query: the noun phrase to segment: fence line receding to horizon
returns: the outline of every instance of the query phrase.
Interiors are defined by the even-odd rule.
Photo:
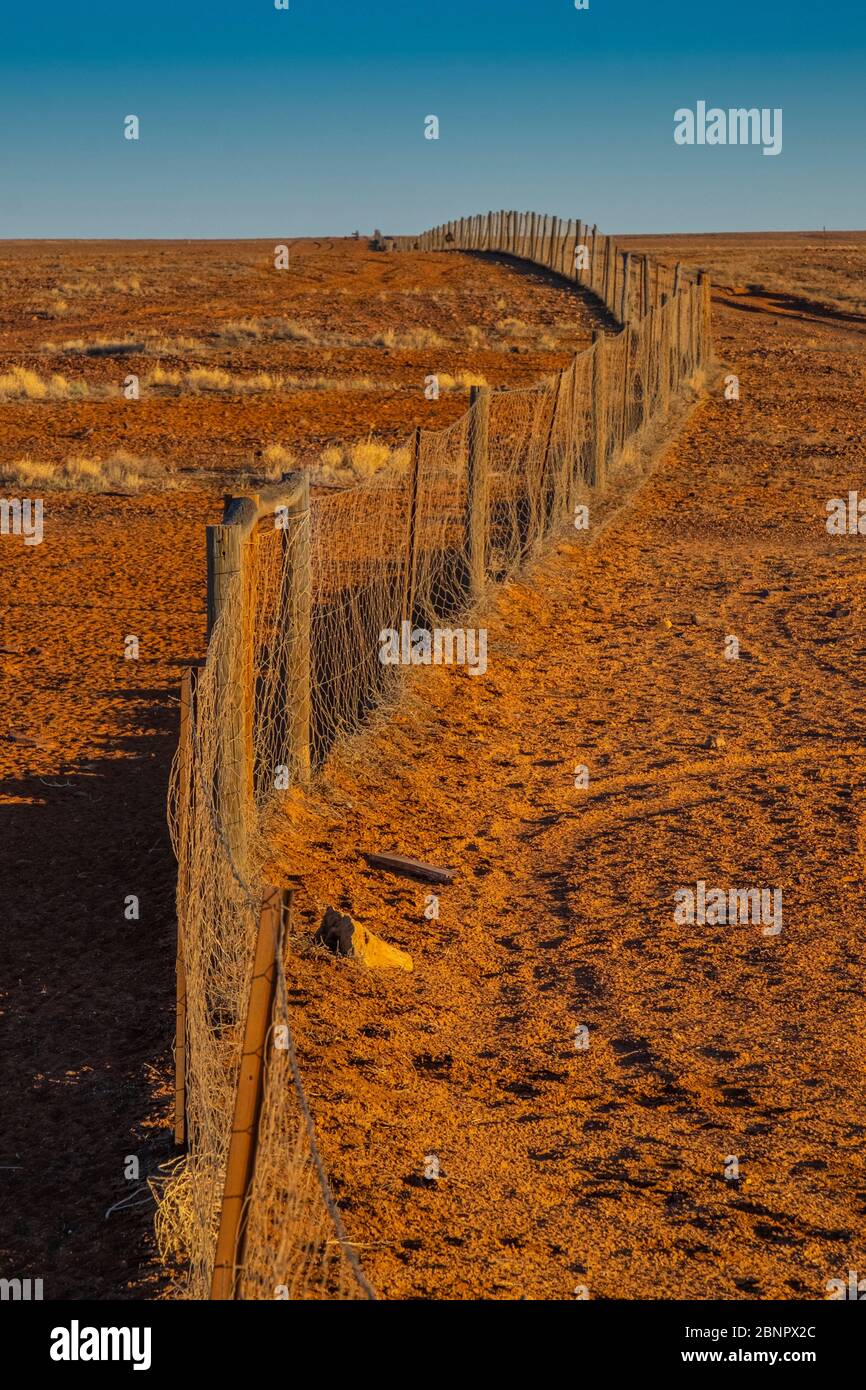
[[[667,413],[672,399],[710,360],[709,282],[626,251],[585,224],[530,213],[498,212],[451,222],[414,238],[394,238],[395,251],[492,251],[539,265],[592,293],[621,326],[613,335],[600,331],[566,368],[524,389],[473,388],[468,411],[443,430],[416,430],[401,466],[356,487],[310,494],[308,476],[298,473],[254,496],[233,499],[207,537],[209,636],[206,661],[184,681],[180,742],[171,780],[170,819],[178,862],[177,1137],[186,1150],[158,1185],[157,1231],[165,1258],[183,1271],[179,1291],[189,1298],[334,1298],[374,1296],[343,1228],[318,1149],[292,1039],[286,978],[284,907],[276,911],[269,848],[288,793],[307,784],[338,745],[399,692],[402,668],[380,661],[382,631],[450,625],[489,601],[495,588],[532,561],[583,500],[602,493],[626,444]]]

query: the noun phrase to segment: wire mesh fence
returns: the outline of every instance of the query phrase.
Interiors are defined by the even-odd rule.
[[[619,333],[600,336],[565,369],[531,387],[498,391],[474,387],[469,411],[445,430],[416,432],[404,466],[350,489],[311,496],[305,479],[286,479],[280,496],[254,501],[245,514],[211,530],[209,572],[210,636],[173,768],[168,812],[178,864],[178,1078],[186,1152],[158,1186],[157,1233],[165,1257],[183,1272],[176,1292],[191,1299],[211,1297],[221,1219],[227,1195],[227,1166],[239,1087],[261,906],[268,888],[269,829],[293,786],[305,784],[338,745],[399,692],[403,663],[384,659],[388,639],[412,649],[415,636],[469,615],[502,583],[532,561],[581,500],[604,488],[624,445],[668,410],[672,396],[708,361],[710,350],[708,284],[620,252],[594,229],[528,214],[502,213],[451,224],[404,243],[405,248],[501,250],[535,260],[591,289],[623,315]],[[328,1185],[292,1041],[282,933],[274,960],[275,984],[263,1049],[264,1080],[255,1120],[254,1164],[243,1197],[243,1216],[232,1252],[231,1295],[242,1298],[372,1298]]]

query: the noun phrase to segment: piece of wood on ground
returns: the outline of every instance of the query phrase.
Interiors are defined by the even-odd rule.
[[[439,867],[399,855],[364,852],[364,857],[371,867],[384,869],[391,872],[405,876],[423,879],[430,882],[442,884],[451,884],[457,872],[452,869]]]

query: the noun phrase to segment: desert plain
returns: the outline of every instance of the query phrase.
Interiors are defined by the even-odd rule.
[[[828,1279],[866,1268],[863,1067],[864,536],[827,533],[827,502],[866,487],[866,233],[836,232],[625,238],[619,244],[710,272],[718,370],[647,467],[618,481],[591,543],[568,533],[496,599],[489,613],[489,671],[482,681],[450,668],[414,674],[393,719],[327,768],[276,844],[284,869],[300,880],[290,958],[296,1043],[329,1179],[368,1277],[382,1298],[712,1298],[825,1298]],[[293,240],[287,273],[273,271],[273,242],[4,242],[0,248],[0,494],[44,499],[44,542],[0,536],[0,794],[6,862],[2,935],[5,1265],[44,1278],[47,1298],[160,1297],[172,1287],[155,1249],[148,1177],[171,1158],[175,871],[164,807],[177,734],[179,673],[205,650],[204,525],[220,518],[223,497],[296,468],[350,486],[421,427],[443,427],[465,410],[469,385],[527,386],[587,345],[605,314],[587,295],[544,271],[488,255],[374,252],[367,237]],[[700,881],[782,889],[785,929],[774,939],[749,924],[684,926],[673,919],[675,890]],[[378,976],[324,955],[312,935],[330,903],[413,955],[413,973]],[[434,920],[424,917],[424,889],[370,870],[361,850],[383,848],[457,868]],[[141,1183],[123,1178],[127,1154],[142,1156]],[[141,895],[140,920],[124,919],[127,894]],[[440,1180],[422,1180],[426,1155],[438,1156]],[[740,398],[726,400],[723,381],[736,374]],[[436,401],[423,388],[431,372],[443,383]],[[724,658],[729,635],[739,637],[739,660]]]

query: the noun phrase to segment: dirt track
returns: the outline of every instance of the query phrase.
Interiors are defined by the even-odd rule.
[[[740,376],[742,401],[703,404],[649,480],[588,550],[568,537],[526,584],[509,589],[491,616],[489,673],[428,672],[389,727],[342,767],[286,843],[285,868],[304,872],[296,965],[297,1037],[326,1160],[367,1272],[384,1297],[569,1297],[584,1284],[592,1297],[823,1297],[827,1277],[864,1267],[861,860],[862,538],[828,538],[823,505],[863,481],[864,320],[746,293],[716,291],[718,350]],[[175,735],[178,669],[201,652],[204,632],[202,527],[220,509],[216,496],[176,494],[155,499],[54,499],[65,545],[0,550],[5,590],[3,792],[9,877],[4,892],[6,1146],[0,1176],[10,1220],[2,1271],[46,1278],[46,1297],[154,1293],[149,1208],[104,1213],[136,1187],[123,1178],[124,1155],[138,1153],[145,1174],[168,1154],[166,1081],[173,1010],[172,867],[164,824],[165,777]],[[753,926],[686,928],[673,923],[673,892],[696,883],[783,888],[784,932],[773,940]],[[308,930],[332,901],[414,954],[412,977],[371,976],[310,949]],[[360,848],[398,849],[459,868],[435,922],[423,919],[424,890],[362,868]],[[15,449],[39,442],[46,417],[28,403],[6,415]],[[262,444],[235,410],[219,449]],[[88,404],[101,449],[117,444],[108,413]],[[142,886],[142,922],[124,921],[123,897]],[[143,639],[138,667],[120,658],[127,632]],[[443,1176],[434,1187],[421,1180],[426,1154],[437,1154]],[[318,442],[355,415],[334,416],[309,433]],[[740,1156],[740,1185],[724,1181],[722,1162]],[[726,634],[740,635],[740,661],[723,660]],[[590,767],[589,788],[573,787],[576,762]],[[401,429],[418,406],[411,394],[399,406]],[[576,1024],[589,1028],[589,1050],[575,1050]]]
[[[858,485],[864,460],[861,411],[866,326],[807,311],[776,316],[768,301],[737,295],[716,312],[719,351],[741,378],[739,404],[714,394],[696,413],[643,489],[587,550],[567,539],[525,586],[512,586],[489,619],[489,673],[425,672],[405,709],[334,776],[319,815],[287,839],[284,866],[303,870],[302,930],[334,902],[415,956],[415,974],[395,979],[329,963],[307,949],[298,967],[297,1026],[326,1159],[368,1274],[383,1296],[571,1298],[581,1286],[594,1298],[825,1298],[827,1279],[864,1266],[864,1134],[862,938],[863,538],[829,538],[824,503]],[[782,888],[784,931],[766,938],[758,925],[678,926],[673,893],[699,880],[720,886]],[[456,884],[440,890],[440,920],[424,921],[425,889],[365,869],[358,850],[389,849],[458,868]],[[424,1182],[425,1155],[439,1158],[441,1180]],[[740,637],[740,660],[724,659],[726,635]],[[574,766],[589,766],[589,788],[574,788]],[[740,1181],[725,1180],[724,1160],[737,1155]],[[575,1049],[576,1025],[589,1028],[589,1050]]]

